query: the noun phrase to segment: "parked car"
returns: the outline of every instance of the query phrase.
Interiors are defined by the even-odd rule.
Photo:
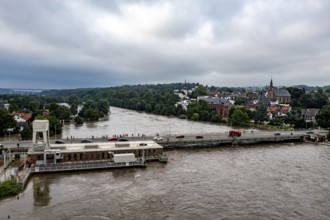
[[[147,143],[141,143],[138,145],[143,146],[147,146]]]
[[[163,137],[159,136],[155,136],[153,139],[153,140],[158,141],[162,141],[163,139]]]
[[[82,141],[81,139],[81,143],[92,143],[92,141],[87,139],[83,139]]]
[[[203,136],[196,136],[196,139],[203,139]]]
[[[111,137],[113,138],[108,138],[108,141],[118,141],[120,139],[116,137]]]
[[[178,136],[175,137],[177,138],[184,138],[186,136],[182,135],[178,135]]]
[[[56,139],[55,144],[65,144],[65,142],[61,140],[57,140]]]

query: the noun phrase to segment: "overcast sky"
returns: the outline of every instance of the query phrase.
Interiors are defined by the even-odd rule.
[[[313,85],[330,85],[330,0],[167,0],[140,1],[134,0],[98,0],[94,1],[72,0],[0,0],[0,88],[75,88],[116,86],[126,84],[146,84],[184,82],[197,82],[211,86],[265,86],[273,78],[274,84],[287,86],[300,84]]]

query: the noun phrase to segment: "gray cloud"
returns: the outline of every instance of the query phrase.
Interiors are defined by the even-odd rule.
[[[264,1],[260,0],[236,1],[213,0],[207,2],[198,0],[188,1],[86,1],[65,1],[35,0],[27,1],[3,0],[0,6],[0,87],[51,88],[99,87],[125,84],[166,83],[186,80],[216,86],[234,86],[265,85],[272,76],[277,85],[307,84],[312,85],[330,85],[329,73],[330,69],[330,29],[329,16],[330,3],[325,0],[300,1],[296,0],[280,1]]]

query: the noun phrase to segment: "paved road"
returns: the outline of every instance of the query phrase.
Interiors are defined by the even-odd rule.
[[[282,135],[290,135],[291,133],[295,134],[300,135],[306,134],[306,131],[271,131],[258,131],[244,130],[240,130],[242,131],[242,135],[241,137],[263,136],[267,137],[268,136],[274,136],[274,133],[279,133]],[[19,144],[19,147],[27,147],[31,146],[31,140],[26,140],[28,141],[5,141],[1,143],[4,147],[8,148],[17,147],[17,144]],[[187,135],[183,134],[185,137],[181,139],[176,138],[176,136],[160,136],[163,137],[163,141],[167,141],[190,140],[190,141],[195,140],[198,135],[193,135],[191,134]],[[228,136],[228,132],[224,132],[226,133],[209,134],[205,134],[203,135],[203,139],[211,140],[215,140],[221,138],[227,138]],[[139,140],[141,141],[146,140],[152,140],[153,137],[143,137],[139,136],[141,137],[122,137],[130,141]],[[82,139],[61,139],[66,143],[80,143]],[[107,139],[95,138],[93,139],[88,139],[94,142],[107,142]],[[317,133],[321,133],[323,134],[328,132],[320,130],[322,131],[317,130],[312,132]],[[53,139],[49,142],[52,144],[56,143],[54,139]]]

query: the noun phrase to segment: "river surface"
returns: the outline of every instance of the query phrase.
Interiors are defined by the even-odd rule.
[[[24,219],[49,220],[53,219],[82,220],[125,219],[262,219],[330,219],[330,147],[305,143],[303,144],[278,144],[243,147],[226,147],[170,150],[166,152],[170,161],[166,164],[155,162],[149,163],[146,168],[113,169],[89,172],[82,172],[36,175],[32,177],[25,190],[18,198],[9,198],[0,201],[0,219],[7,219],[9,214],[12,219]],[[151,116],[147,115],[142,119],[136,121],[144,121]],[[110,128],[112,132],[117,133],[115,128]],[[160,121],[165,120],[162,116]],[[83,128],[88,131],[89,127]]]
[[[132,133],[135,136],[143,134],[147,136],[154,136],[158,133],[163,136],[167,135],[190,134],[218,133],[228,131],[230,127],[206,123],[201,123],[185,120],[181,120],[177,118],[160,116],[113,107],[111,107],[111,113],[108,117],[103,119],[98,122],[90,122],[77,126],[73,124],[66,124],[63,128],[62,136],[64,139],[72,136],[76,138],[85,138],[108,136],[127,134],[131,137]]]

